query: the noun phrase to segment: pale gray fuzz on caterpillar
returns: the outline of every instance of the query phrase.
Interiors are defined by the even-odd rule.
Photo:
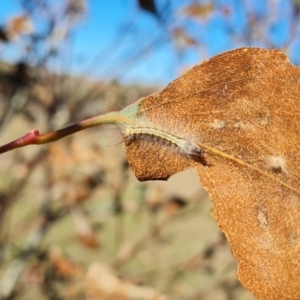
[[[195,142],[187,139],[183,137],[180,137],[174,134],[161,129],[148,127],[139,125],[135,125],[129,126],[129,125],[125,127],[123,132],[125,140],[129,143],[134,140],[149,140],[149,142],[157,142],[161,143],[165,145],[169,145],[173,148],[180,153],[185,156],[194,157],[203,156],[204,152]]]

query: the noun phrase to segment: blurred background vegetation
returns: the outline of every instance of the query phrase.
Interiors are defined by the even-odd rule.
[[[168,182],[141,183],[136,180],[127,163],[121,139],[112,127],[87,130],[50,145],[23,148],[1,155],[0,163],[0,299],[132,299],[136,300],[181,299],[255,299],[252,295],[241,286],[235,277],[236,265],[226,241],[209,213],[211,202],[191,169],[171,178]],[[256,46],[282,49],[295,64],[299,64],[299,35],[300,1],[258,1],[128,0],[101,1],[91,0],[15,0],[2,2],[0,24],[0,143],[6,143],[35,128],[43,132],[60,128],[88,117],[119,109],[139,98],[161,90],[163,86],[196,63],[200,63],[212,55],[241,46]],[[16,6],[4,18],[5,7],[12,2]]]

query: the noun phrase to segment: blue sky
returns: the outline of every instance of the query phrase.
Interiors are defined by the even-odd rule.
[[[220,0],[216,2],[225,8],[228,4],[231,8],[230,16],[226,17],[217,11],[209,15],[202,20],[193,20],[184,18],[178,14],[165,27],[150,13],[138,9],[137,1],[131,0],[111,0],[107,1],[89,0],[86,16],[78,23],[70,40],[64,50],[64,55],[58,60],[50,63],[50,67],[57,71],[67,71],[79,74],[85,74],[94,78],[100,78],[108,80],[118,80],[124,82],[137,82],[145,84],[166,84],[178,76],[183,69],[190,67],[214,55],[237,47],[248,46],[243,39],[243,35],[247,28],[245,7],[243,1],[231,0]],[[287,0],[280,0],[277,14],[281,17],[273,21],[274,25],[269,32],[261,34],[268,34],[273,44],[279,47],[284,43],[289,29],[288,19],[290,12]],[[179,26],[185,28],[186,32],[194,38],[200,46],[192,48],[179,49],[172,38],[170,32],[172,26]],[[23,12],[18,0],[4,0],[1,5],[0,14],[0,25],[13,16]],[[19,59],[22,51],[22,42],[18,41],[7,45],[0,44],[0,59],[12,61]],[[267,20],[268,16],[268,9],[265,1],[260,0],[248,1],[249,9]],[[172,3],[174,7],[182,7],[192,1],[188,0],[174,0]],[[43,18],[36,16],[35,25],[38,30],[43,27]],[[57,8],[62,1],[56,0],[49,1]],[[234,41],[230,37],[241,35],[241,39]],[[265,46],[255,42],[251,45]],[[164,1],[155,1],[160,5]]]

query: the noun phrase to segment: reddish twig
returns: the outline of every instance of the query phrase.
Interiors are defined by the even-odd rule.
[[[116,112],[113,112],[90,118],[56,131],[48,132],[50,133],[40,134],[38,130],[33,130],[21,137],[15,140],[0,147],[0,154],[7,152],[11,150],[29,145],[36,145],[49,143],[55,141],[72,134],[82,130],[100,125],[107,124],[118,124],[124,122],[126,122],[127,118],[120,115]]]

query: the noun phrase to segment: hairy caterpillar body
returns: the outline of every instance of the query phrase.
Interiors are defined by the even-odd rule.
[[[154,141],[159,141],[167,145],[173,145],[177,149],[178,149],[181,154],[188,156],[194,157],[202,155],[204,153],[202,149],[194,142],[178,136],[164,130],[155,128],[139,126],[127,126],[124,131],[125,140],[129,140],[128,141],[148,138],[155,139]]]

